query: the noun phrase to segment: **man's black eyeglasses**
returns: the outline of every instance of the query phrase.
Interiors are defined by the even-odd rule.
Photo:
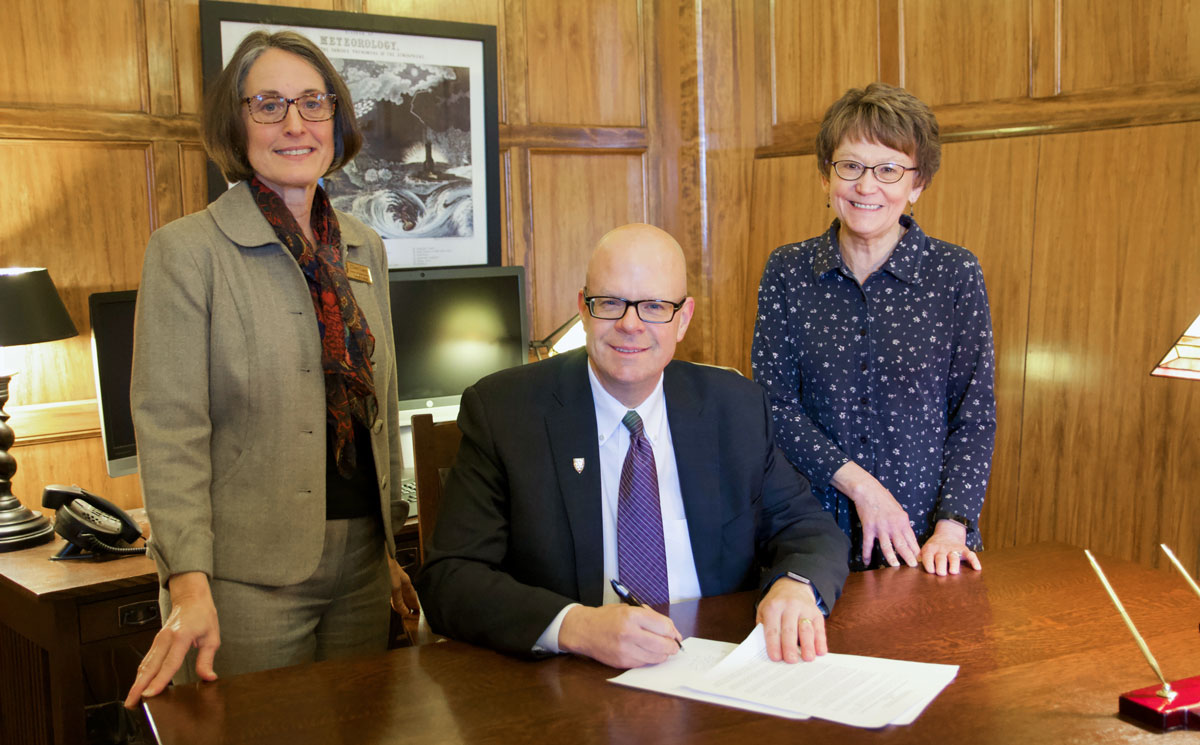
[[[678,311],[683,306],[686,299],[676,302],[656,299],[628,300],[623,298],[604,296],[584,296],[590,315],[598,319],[607,320],[618,320],[624,317],[629,307],[633,306],[638,316],[643,322],[660,324],[670,322]]]

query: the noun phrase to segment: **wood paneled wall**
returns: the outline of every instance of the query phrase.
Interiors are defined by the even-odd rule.
[[[996,330],[999,429],[983,537],[993,547],[1054,537],[1156,565],[1155,542],[1168,541],[1194,570],[1199,569],[1200,440],[1187,425],[1200,419],[1200,385],[1145,374],[1200,308],[1200,252],[1190,230],[1197,206],[1195,132],[1200,109],[1200,4],[1177,0],[491,0],[290,0],[278,4],[490,24],[498,28],[504,262],[527,267],[533,337],[543,336],[572,314],[589,247],[605,230],[628,220],[649,220],[673,232],[685,247],[698,312],[679,356],[746,369],[758,277],[770,249],[820,232],[830,222],[811,150],[821,113],[845,89],[879,79],[904,85],[935,107],[946,141],[942,169],[917,206],[917,217],[929,233],[970,247],[984,263]],[[201,100],[197,0],[13,0],[8,4],[9,45],[0,66],[0,265],[48,265],[82,337],[19,350],[11,405],[20,465],[13,490],[32,505],[46,482],[79,482],[132,507],[140,503],[136,477],[104,478],[87,340],[86,296],[93,291],[136,287],[145,242],[153,228],[203,206],[203,165],[196,116]]]
[[[718,347],[719,362],[747,366],[758,274],[773,247],[818,234],[832,220],[819,184],[812,144],[824,109],[847,88],[879,79],[904,86],[934,107],[943,130],[943,166],[916,206],[916,217],[929,234],[967,246],[980,258],[989,290],[997,354],[998,434],[983,528],[985,544],[995,547],[1054,539],[1154,565],[1165,565],[1156,543],[1169,543],[1193,572],[1200,568],[1200,439],[1193,423],[1200,418],[1200,385],[1147,374],[1200,309],[1200,247],[1193,234],[1200,188],[1196,185],[1200,11],[1186,0],[1096,2],[1057,0],[865,0],[839,3],[763,0],[753,5],[756,75],[741,78],[756,87],[757,112],[749,243],[740,287],[717,300],[743,303],[741,327],[724,326],[727,337]]]
[[[141,503],[136,476],[111,480],[104,474],[88,339],[87,296],[93,292],[137,287],[144,248],[152,229],[204,206],[204,154],[199,142],[197,114],[202,99],[198,0],[17,0],[6,16],[13,26],[13,43],[0,59],[0,183],[6,209],[0,217],[0,266],[41,265],[48,266],[82,335],[74,339],[8,351],[19,374],[8,409],[17,435],[15,492],[25,503],[36,506],[44,483],[81,483],[130,508]],[[533,338],[543,337],[573,314],[589,248],[604,231],[628,221],[663,221],[660,181],[673,179],[677,155],[660,151],[649,133],[663,115],[663,101],[678,101],[681,92],[660,93],[656,14],[674,12],[639,0],[589,0],[567,3],[520,0],[289,0],[286,4],[323,9],[489,24],[498,28],[504,262],[527,267]]]

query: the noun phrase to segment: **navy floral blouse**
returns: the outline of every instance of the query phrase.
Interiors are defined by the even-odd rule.
[[[838,220],[822,236],[776,249],[769,258],[760,285],[752,357],[754,377],[769,393],[780,447],[792,463],[811,480],[813,490],[852,541],[852,562],[861,567],[861,529],[853,503],[829,483],[835,471],[852,459],[879,480],[906,510],[918,542],[925,543],[938,519],[950,516],[968,524],[967,547],[982,548],[977,525],[989,476],[995,429],[993,344],[988,301],[980,264],[968,250],[927,236],[909,216],[900,217],[907,231],[887,261],[860,286],[837,248]]]

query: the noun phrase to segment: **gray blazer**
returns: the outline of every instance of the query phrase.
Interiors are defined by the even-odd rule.
[[[312,575],[322,554],[325,517],[326,412],[320,341],[312,301],[300,267],[277,238],[243,182],[203,210],[175,221],[153,233],[147,248],[137,303],[131,397],[143,497],[153,532],[148,546],[163,583],[173,574],[199,570],[212,577],[271,586],[294,584]],[[390,516],[390,499],[399,498],[401,465],[395,361],[385,252],[379,236],[351,215],[337,213],[347,261],[369,266],[372,282],[350,281],[376,342],[373,364],[380,416],[370,428],[388,551],[394,553]]]

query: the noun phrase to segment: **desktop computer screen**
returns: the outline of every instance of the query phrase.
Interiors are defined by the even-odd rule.
[[[393,270],[389,273],[393,327],[397,361],[401,424],[407,426],[412,413],[432,412],[437,420],[453,419],[462,391],[487,374],[528,361],[528,326],[525,300],[523,267],[472,267],[466,268],[415,270]]]
[[[525,363],[528,358],[528,332],[523,267],[475,267],[465,268],[418,270],[392,270],[389,274],[394,336],[397,360],[401,425],[407,429],[413,413],[431,412],[439,422],[455,418],[462,390],[491,372]],[[129,399],[136,290],[96,293],[89,297],[94,370],[103,441],[109,475],[114,477],[137,472],[137,453]],[[407,464],[412,462],[410,453],[405,453]]]
[[[137,472],[136,445],[130,407],[130,389],[134,319],[137,291],[128,291],[95,293],[89,296],[90,321],[92,329],[92,355],[100,417],[102,440],[105,452],[108,474],[112,477],[127,475]]]

